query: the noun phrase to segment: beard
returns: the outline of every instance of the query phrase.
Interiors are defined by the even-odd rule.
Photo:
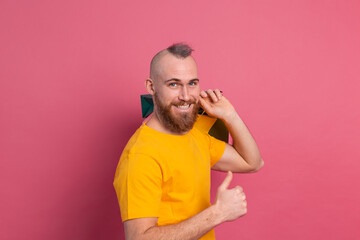
[[[168,105],[162,103],[158,95],[155,92],[154,99],[157,115],[162,124],[169,130],[176,133],[182,133],[190,131],[192,129],[195,122],[196,121],[199,108],[199,103],[194,100],[172,102]],[[184,105],[189,104],[193,105],[192,107],[192,111],[188,113],[182,113],[174,114],[171,110],[172,106]]]

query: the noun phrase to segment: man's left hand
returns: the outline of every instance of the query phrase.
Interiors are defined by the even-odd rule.
[[[234,108],[230,102],[223,96],[219,89],[213,90],[209,89],[209,90],[200,92],[200,97],[199,99],[201,107],[205,110],[207,114],[213,117],[218,118],[224,120],[229,118],[233,115],[237,113],[236,112]]]

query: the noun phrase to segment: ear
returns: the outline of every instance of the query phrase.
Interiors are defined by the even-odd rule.
[[[155,91],[154,86],[154,82],[151,78],[147,78],[145,81],[145,86],[149,94],[154,95]]]

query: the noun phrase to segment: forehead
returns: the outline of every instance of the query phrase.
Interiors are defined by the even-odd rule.
[[[196,78],[198,74],[197,65],[193,57],[189,56],[185,58],[178,58],[170,54],[165,54],[159,61],[159,70],[158,68],[160,80],[165,80],[173,78],[175,78],[186,81]]]

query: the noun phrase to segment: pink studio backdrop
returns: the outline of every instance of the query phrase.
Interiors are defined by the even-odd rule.
[[[47,1],[43,0],[21,1],[1,0],[0,8],[0,239],[9,240],[32,239],[75,240],[124,239],[119,209],[112,183],[118,159],[126,142],[141,122],[139,95],[145,93],[143,82],[148,75],[150,60],[154,53],[177,41],[187,41],[194,47],[203,89],[220,88],[236,107],[260,146],[265,165],[259,173],[235,176],[232,185],[242,185],[248,200],[248,215],[234,222],[223,224],[215,229],[219,240],[245,239],[249,240],[360,239],[360,174],[360,129],[359,98],[360,80],[360,1],[281,0],[167,1],[123,1],[107,0]],[[212,198],[225,174],[213,172]]]

